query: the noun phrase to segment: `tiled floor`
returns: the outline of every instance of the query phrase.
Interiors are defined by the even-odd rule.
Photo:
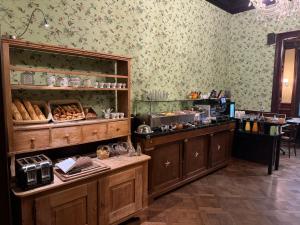
[[[270,176],[268,176],[266,167],[256,164],[238,160],[233,160],[229,166],[215,173],[198,180],[164,196],[156,200],[140,218],[140,222],[136,220],[125,224],[160,225],[300,225],[300,150],[296,158],[293,154],[290,159],[286,156],[282,156],[280,170],[276,171]]]

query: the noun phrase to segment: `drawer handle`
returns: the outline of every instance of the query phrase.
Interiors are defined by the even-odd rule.
[[[218,152],[219,151],[221,150],[221,146],[219,144],[217,147]]]
[[[66,134],[65,137],[67,140],[68,145],[70,142],[70,135],[68,134]]]
[[[31,138],[30,140],[31,144],[31,148],[34,149],[35,147],[35,138]]]
[[[189,140],[188,139],[184,139],[184,141],[186,144]]]
[[[194,155],[195,157],[196,159],[199,155],[198,151],[197,153],[196,151]]]
[[[95,130],[91,133],[94,135],[98,134],[98,130]]]
[[[172,163],[167,160],[164,164],[165,164],[165,168],[168,168],[170,165]]]
[[[116,131],[120,131],[120,128],[117,128]]]

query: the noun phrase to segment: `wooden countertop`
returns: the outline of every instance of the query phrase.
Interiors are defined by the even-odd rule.
[[[78,178],[71,181],[64,182],[61,180],[54,174],[54,180],[51,184],[35,188],[27,191],[23,191],[23,190],[17,187],[13,188],[12,190],[15,195],[16,196],[22,198],[26,197],[57,188],[79,181],[81,181],[89,178],[107,174],[124,167],[144,162],[150,160],[151,157],[143,154],[141,156],[137,156],[129,157],[127,155],[114,157],[105,160],[101,160],[100,162],[105,165],[111,168],[110,169],[110,170],[98,173],[94,173],[90,175],[88,175],[84,177]],[[96,158],[92,160],[100,160]]]

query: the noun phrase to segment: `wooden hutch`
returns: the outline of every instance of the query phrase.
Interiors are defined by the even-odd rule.
[[[112,139],[130,140],[130,94],[131,90],[130,73],[131,58],[57,46],[32,43],[20,40],[1,39],[1,48],[2,73],[6,135],[9,145],[7,154],[11,167],[11,180],[13,180],[15,159],[22,155],[40,153],[59,152],[70,146],[84,148],[89,144]],[[144,155],[140,157],[125,157],[117,159],[108,159],[107,164],[112,168],[107,172],[85,177],[69,182],[62,182],[55,176],[54,183],[27,191],[23,191],[17,188],[13,188],[14,196],[19,203],[20,218],[18,222],[24,225],[81,225],[85,224],[96,225],[116,224],[140,211],[147,206],[147,168],[147,162],[150,157]],[[121,119],[104,119],[84,120],[68,122],[16,126],[13,122],[11,109],[14,93],[21,90],[28,92],[41,91],[47,91],[52,93],[57,91],[77,93],[81,90],[83,94],[92,92],[95,94],[107,92],[114,96],[115,108],[126,115]],[[90,71],[70,70],[23,65],[12,65],[11,60],[13,49],[49,54],[90,59],[108,62],[114,66],[114,70],[112,74]],[[35,85],[11,84],[11,71],[67,75],[72,76],[89,76],[104,79],[112,79],[126,83],[126,88],[67,87],[61,87],[42,85]]]

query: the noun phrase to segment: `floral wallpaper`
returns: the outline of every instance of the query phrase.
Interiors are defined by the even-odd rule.
[[[33,22],[29,27],[28,31],[22,38],[35,42],[47,43],[122,55],[132,56],[132,84],[133,88],[132,99],[141,99],[149,90],[164,90],[169,92],[169,99],[185,98],[190,91],[196,91],[208,92],[212,89],[224,89],[228,66],[228,42],[230,25],[229,23],[231,15],[217,8],[204,0],[87,0],[75,0],[71,1],[65,0],[0,0],[0,12],[1,34],[21,34],[34,8],[39,7],[44,11],[51,27],[45,29],[40,22],[43,18],[40,12],[35,13]]]
[[[230,23],[229,54],[229,61],[227,81],[225,87],[230,88],[235,100],[238,108],[257,110],[263,109],[270,112],[271,106],[272,89],[275,49],[275,45],[271,46],[267,46],[267,33],[278,33],[296,30],[300,30],[300,14],[290,16],[292,17],[283,18],[279,21],[274,19],[270,19],[263,21],[257,19],[257,15],[255,9],[247,12],[242,13],[231,16]]]

